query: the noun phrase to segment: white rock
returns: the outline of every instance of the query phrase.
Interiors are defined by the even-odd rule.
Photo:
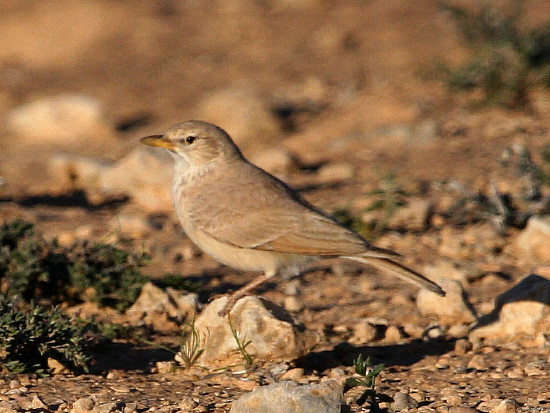
[[[463,324],[456,324],[451,326],[450,326],[448,330],[447,331],[447,335],[450,337],[458,338],[467,337],[469,332],[469,327]]]
[[[285,310],[289,312],[299,312],[303,310],[305,306],[303,300],[300,299],[296,296],[288,296],[284,298],[284,303],[283,305]]]
[[[48,143],[61,145],[91,137],[97,136],[109,130],[105,118],[104,109],[102,103],[96,99],[88,96],[77,94],[63,94],[55,96],[42,98],[15,108],[8,113],[6,119],[7,125],[10,131],[22,137],[38,143]]]
[[[319,384],[303,385],[290,381],[284,381],[264,386],[257,387],[251,392],[243,395],[231,405],[230,413],[339,413],[344,402],[342,386],[337,381],[330,379]]]
[[[318,184],[329,184],[347,181],[353,178],[355,174],[355,167],[351,164],[342,162],[340,163],[329,163],[323,166],[318,170],[314,181]]]
[[[102,173],[99,180],[99,189],[107,194],[120,194],[130,196],[137,204],[148,212],[161,212],[173,210],[170,192],[171,183],[173,174],[173,164],[168,154],[164,154],[162,151],[140,145],[133,151]]]
[[[533,259],[540,262],[546,262],[550,261],[550,217],[546,216],[532,216],[527,222],[526,228],[519,235],[516,240],[516,246],[520,253],[527,255],[527,258]]]
[[[402,338],[402,334],[400,329],[396,326],[392,326],[387,327],[385,334],[384,339],[389,342],[395,343],[399,342]]]
[[[136,301],[126,312],[127,315],[139,318],[144,318],[147,322],[148,316],[153,322],[156,315],[166,315],[177,320],[182,321],[194,318],[199,305],[197,293],[186,293],[169,287],[165,291],[148,281],[143,287],[139,297]]]
[[[378,326],[370,322],[366,319],[361,319],[354,325],[353,330],[353,335],[350,339],[351,343],[357,344],[368,343],[380,338],[382,337],[381,330]]]
[[[121,238],[126,239],[141,239],[143,238],[152,231],[152,227],[147,218],[141,215],[122,213],[112,218],[109,222],[109,226],[110,230]]]
[[[270,361],[290,361],[308,352],[318,341],[317,335],[310,331],[300,331],[288,313],[278,306],[254,296],[239,299],[229,313],[231,324],[237,333],[241,342],[251,341],[245,350],[256,359],[266,359]],[[227,316],[223,317],[218,314],[227,301],[227,297],[221,297],[208,304],[196,319],[195,328],[201,337],[205,337],[204,351],[198,362],[203,365],[218,366],[231,365],[242,362],[242,356],[238,351],[237,343],[231,330],[229,321]]]
[[[441,297],[434,293],[427,290],[421,289],[418,294],[416,302],[418,308],[421,314],[428,316],[436,315],[441,324],[450,325],[460,323],[470,323],[476,320],[475,312],[467,300],[465,291],[459,281],[442,278],[436,281],[446,293],[446,297]]]
[[[516,340],[521,336],[536,336],[537,334],[550,332],[550,279],[533,274],[525,278],[509,290],[497,297],[494,310],[490,313],[480,318],[477,324],[470,334],[470,340],[490,339]]]

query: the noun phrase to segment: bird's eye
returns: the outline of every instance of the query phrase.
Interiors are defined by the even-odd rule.
[[[186,144],[190,145],[196,141],[197,137],[193,135],[189,135],[184,139]]]

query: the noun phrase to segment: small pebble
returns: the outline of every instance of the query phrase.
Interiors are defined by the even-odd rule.
[[[488,412],[495,408],[500,404],[502,400],[498,399],[490,399],[492,400],[483,401],[477,406],[477,410],[484,412]]]
[[[543,375],[547,374],[549,369],[549,365],[545,362],[541,360],[541,361],[530,362],[525,366],[524,371],[527,376]]]
[[[459,355],[464,355],[469,352],[472,348],[472,343],[468,341],[469,340],[462,338],[464,339],[460,339],[455,342],[455,352]]]
[[[73,413],[86,413],[91,411],[95,408],[96,404],[94,400],[92,398],[88,397],[84,397],[79,399],[78,399],[73,403],[73,407],[71,411]]]
[[[418,408],[418,402],[407,394],[402,392],[397,392],[393,398],[395,400],[390,404],[391,409],[395,411],[399,411],[412,408]]]
[[[516,411],[516,402],[512,399],[505,399],[507,400],[502,400],[498,405],[489,411],[489,413],[515,413]]]
[[[42,409],[46,410],[49,408],[48,407],[44,402],[38,395],[34,395],[31,402],[31,409]]]
[[[284,309],[290,312],[299,312],[304,309],[305,306],[302,300],[297,297],[297,296],[292,295],[290,296],[285,297],[284,302]]]
[[[302,368],[294,368],[287,371],[282,375],[280,377],[281,380],[290,380],[297,381],[303,378],[304,376],[304,369]]]
[[[525,376],[525,374],[523,368],[517,366],[506,370],[505,373],[507,377],[514,379],[521,378]]]
[[[469,368],[474,369],[479,371],[483,371],[487,370],[487,367],[485,359],[483,356],[478,354],[478,355],[473,356],[470,360],[467,366]]]
[[[354,325],[354,332],[352,337],[352,341],[358,343],[368,343],[374,341],[378,336],[378,328],[367,320],[363,319],[358,322],[358,323]]]
[[[457,394],[450,394],[452,395],[445,396],[444,400],[446,400],[449,405],[452,406],[460,406],[458,405],[462,404],[463,400],[461,396]]]
[[[194,401],[192,397],[187,396],[183,396],[181,400],[178,405],[178,408],[184,412],[190,411],[196,407],[198,403]]]
[[[135,402],[128,402],[130,403],[126,403],[123,410],[124,413],[133,413],[137,411],[137,403]]]
[[[385,340],[392,342],[399,342],[402,338],[402,334],[400,329],[396,326],[389,326],[386,330],[385,336]]]
[[[98,406],[99,413],[110,413],[115,411],[117,406],[116,407],[116,403],[112,402],[110,403],[105,403]]]

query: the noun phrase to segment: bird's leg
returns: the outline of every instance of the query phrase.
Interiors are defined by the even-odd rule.
[[[263,275],[259,276],[229,296],[228,300],[222,310],[220,310],[218,314],[221,316],[227,315],[237,301],[241,298],[245,296],[251,291],[271,278],[276,275],[276,271],[266,271]]]

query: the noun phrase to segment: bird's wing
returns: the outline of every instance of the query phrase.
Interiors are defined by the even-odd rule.
[[[239,188],[227,176],[207,188],[203,185],[201,191],[188,200],[189,217],[195,229],[206,233],[217,240],[242,248],[265,250],[296,254],[324,256],[352,255],[372,251],[372,255],[389,258],[399,255],[389,251],[371,247],[368,243],[355,233],[342,226],[332,219],[312,209],[284,184],[261,171],[252,170],[249,178],[243,184],[243,178],[239,177]],[[213,203],[211,199],[220,199],[219,193],[212,192],[224,191],[223,202],[218,204]]]

